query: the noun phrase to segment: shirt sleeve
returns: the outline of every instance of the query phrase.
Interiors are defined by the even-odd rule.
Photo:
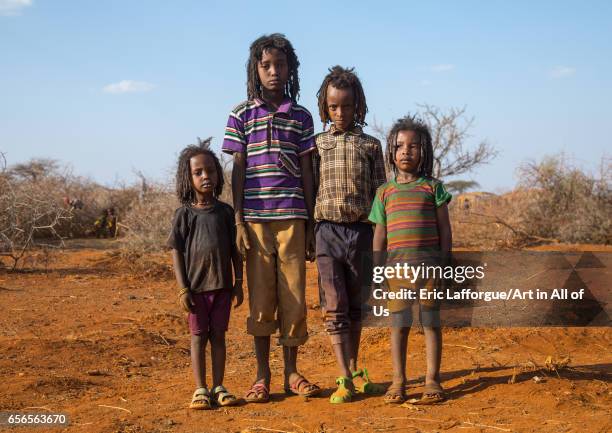
[[[175,213],[172,224],[172,228],[169,235],[167,242],[167,246],[180,252],[184,252],[185,250],[186,225],[185,218],[185,212],[183,208],[180,208],[175,211]]]
[[[302,131],[298,150],[299,148],[298,154],[300,157],[316,149],[314,137],[314,127],[312,117],[309,112],[305,112],[305,117],[302,123]]]
[[[236,152],[243,153],[246,151],[246,141],[244,129],[244,122],[241,116],[241,111],[237,109],[233,109],[229,116],[224,135],[224,140],[222,146],[222,151],[225,153],[232,154]]]
[[[382,200],[382,191],[380,187],[377,192],[373,201],[371,210],[368,219],[372,222],[376,224],[386,225],[386,214],[384,204]]]
[[[382,149],[380,142],[374,147],[374,152],[373,156],[374,160],[374,164],[372,176],[372,183],[373,193],[375,193],[378,188],[386,182],[386,177],[385,164]]]
[[[452,195],[448,192],[446,188],[442,182],[437,182],[434,187],[435,199],[435,204],[437,208],[451,201]]]

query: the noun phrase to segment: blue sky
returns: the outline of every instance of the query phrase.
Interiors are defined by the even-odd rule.
[[[355,67],[364,85],[370,111],[367,120],[389,125],[393,120],[416,109],[416,103],[429,103],[443,108],[466,106],[469,114],[474,116],[473,143],[486,138],[500,153],[492,163],[462,177],[479,181],[483,190],[498,191],[510,188],[516,183],[516,168],[521,162],[564,151],[586,169],[595,169],[600,158],[612,149],[612,3],[605,1],[576,2],[477,1],[275,2],[135,1],[0,0],[0,149],[12,164],[34,157],[52,157],[73,166],[74,171],[108,185],[134,179],[134,168],[158,180],[171,175],[179,149],[201,137],[213,136],[215,148],[219,149],[229,109],[245,98],[245,66],[250,42],[263,33],[284,32],[293,43],[301,62],[301,103],[313,112],[317,131],[321,130],[315,95],[328,67],[336,64]]]

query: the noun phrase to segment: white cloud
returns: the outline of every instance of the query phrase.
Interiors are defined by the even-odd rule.
[[[455,65],[453,64],[439,64],[431,67],[431,70],[435,72],[443,72],[450,71],[455,69]]]
[[[550,72],[550,76],[553,78],[562,78],[567,77],[574,76],[576,72],[576,69],[572,67],[559,65],[561,66],[555,66]]]
[[[107,84],[103,89],[104,92],[114,94],[146,92],[150,91],[156,86],[150,83],[142,81],[127,80],[123,80],[116,83]]]
[[[11,16],[20,15],[22,10],[23,9],[32,5],[32,0],[0,0],[0,16]]]

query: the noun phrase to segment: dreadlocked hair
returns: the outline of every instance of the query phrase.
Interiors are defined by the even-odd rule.
[[[418,170],[419,176],[428,177],[432,177],[433,165],[433,149],[431,133],[429,127],[426,122],[414,115],[409,114],[394,123],[387,137],[387,160],[394,173],[397,174],[397,168],[394,161],[394,158],[397,147],[397,136],[400,131],[413,131],[415,134],[420,144],[420,160]]]
[[[264,35],[255,40],[251,45],[249,59],[247,65],[247,97],[250,101],[256,98],[262,98],[262,87],[257,68],[258,63],[260,62],[265,51],[270,49],[275,48],[286,54],[289,71],[289,77],[285,86],[285,94],[289,96],[294,103],[297,102],[300,90],[298,70],[300,64],[290,41],[286,39],[285,35],[280,33],[275,33],[268,35]]]
[[[365,121],[365,117],[368,110],[365,96],[361,82],[354,72],[354,68],[344,68],[337,65],[329,69],[329,72],[324,79],[322,84],[317,94],[320,118],[324,125],[331,121],[328,111],[327,100],[327,94],[328,86],[331,85],[337,89],[351,88],[353,92],[355,108],[354,121],[355,125],[364,126],[368,124]]]
[[[197,155],[209,155],[214,161],[217,174],[217,184],[213,192],[215,198],[219,197],[223,191],[224,182],[223,169],[217,156],[210,148],[212,137],[202,140],[198,137],[198,144],[185,147],[181,152],[178,159],[176,178],[176,193],[181,204],[189,206],[193,204],[196,200],[196,196],[193,188],[191,176],[190,159]]]

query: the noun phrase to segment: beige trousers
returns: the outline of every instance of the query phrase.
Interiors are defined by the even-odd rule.
[[[287,346],[298,346],[304,344],[308,337],[306,319],[305,286],[305,221],[300,219],[246,223],[251,247],[247,252],[246,261],[250,316],[247,320],[247,332],[254,336],[271,336],[278,328],[280,331],[280,344]]]

